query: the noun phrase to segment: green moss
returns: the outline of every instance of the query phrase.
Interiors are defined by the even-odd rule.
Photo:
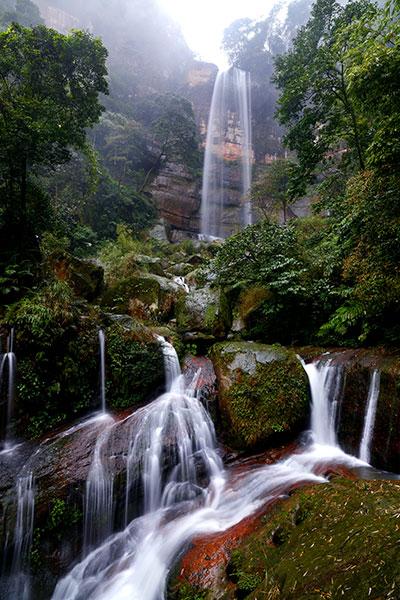
[[[186,583],[180,584],[178,583],[173,590],[169,589],[167,596],[167,600],[208,600],[209,596],[207,590],[202,590],[198,588],[193,587]]]
[[[307,378],[295,354],[278,346],[268,346],[243,342],[230,342],[214,345],[210,354],[215,366],[220,385],[220,406],[227,428],[228,441],[236,447],[242,449],[249,448],[265,442],[275,433],[295,433],[301,428],[308,414],[309,399]]]
[[[400,486],[399,482],[379,481],[358,481],[336,480],[332,483],[295,492],[292,497],[279,505],[263,518],[263,527],[248,538],[232,556],[227,572],[239,591],[243,589],[243,581],[257,584],[243,596],[250,599],[263,598],[281,598],[287,600],[308,600],[314,598],[328,598],[334,600],[344,598],[397,598],[400,594],[400,565],[398,561],[398,548],[400,537],[399,511],[400,497]],[[277,530],[285,534],[277,537]]]
[[[136,298],[148,306],[154,305],[158,306],[159,302],[160,286],[157,280],[150,276],[134,274],[122,278],[112,283],[107,289],[103,295],[102,304],[110,308],[115,312],[120,313],[127,313],[129,310],[129,302],[132,298]]]
[[[133,331],[128,331],[118,324],[114,324],[106,330],[107,392],[107,403],[113,408],[126,408],[145,401],[164,381],[164,370],[162,353],[158,344],[148,331],[143,328]]]

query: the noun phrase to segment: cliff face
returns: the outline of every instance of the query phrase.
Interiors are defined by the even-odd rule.
[[[163,169],[155,179],[150,187],[150,191],[157,206],[160,215],[171,228],[171,235],[172,239],[176,239],[181,235],[188,237],[194,236],[199,232],[201,199],[200,182],[184,165],[175,163],[167,163]]]
[[[161,216],[172,228],[172,239],[195,236],[200,232],[201,210],[201,174],[194,175],[182,165],[168,163],[152,184],[150,190],[158,208]],[[238,114],[233,110],[229,112],[224,144],[220,151],[225,162],[224,175],[224,210],[222,218],[222,229],[225,236],[229,235],[237,231],[241,218],[242,205],[241,200],[241,168],[240,164],[242,135]],[[202,149],[205,149],[210,108],[218,67],[210,63],[194,62],[188,70],[185,85],[178,92],[192,103]]]

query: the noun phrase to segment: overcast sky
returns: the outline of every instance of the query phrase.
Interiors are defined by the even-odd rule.
[[[212,62],[223,68],[227,66],[226,57],[220,48],[224,30],[233,21],[239,18],[246,17],[255,18],[266,17],[275,0],[159,0],[160,5],[179,23],[189,47],[203,60]]]

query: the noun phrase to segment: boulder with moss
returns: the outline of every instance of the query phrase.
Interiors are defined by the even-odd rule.
[[[181,297],[177,305],[176,311],[177,327],[180,332],[185,332],[189,331],[198,333],[220,339],[224,337],[228,331],[231,325],[231,314],[229,305],[226,297],[221,289],[214,289],[205,285],[205,287],[191,290],[189,293]]]
[[[48,260],[51,265],[55,275],[58,280],[67,282],[78,296],[86,299],[90,301],[99,296],[103,288],[104,282],[104,269],[95,259],[80,259],[74,256],[64,253],[63,255],[51,256]]]
[[[183,292],[181,287],[174,282],[164,277],[150,273],[136,272],[132,274],[116,280],[110,285],[103,295],[102,304],[108,307],[113,311],[119,313],[127,313],[132,315],[145,321],[168,321],[173,314],[175,304],[177,300]]]
[[[294,351],[278,346],[271,346],[249,342],[223,342],[214,345],[210,353],[217,375],[219,390],[219,404],[226,440],[230,444],[238,449],[244,450],[272,443],[280,435],[293,436],[300,432],[306,423],[309,412],[309,394],[307,377]]]

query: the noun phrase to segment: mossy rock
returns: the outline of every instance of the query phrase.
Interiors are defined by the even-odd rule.
[[[213,345],[210,353],[217,375],[219,387],[219,404],[227,442],[239,449],[243,450],[271,443],[279,434],[294,435],[301,431],[305,424],[309,413],[309,391],[307,377],[295,353],[280,346],[270,346],[248,342],[224,342]]]
[[[391,598],[400,598],[400,564],[398,560],[398,552],[400,537],[399,509],[400,503],[400,482],[386,481],[352,481],[337,479],[331,483],[297,491],[288,499],[278,505],[268,514],[264,516],[262,527],[245,540],[233,554],[227,572],[236,589],[227,593],[226,598],[243,598],[255,600],[261,598],[292,600],[329,599],[336,600],[348,598],[353,600]]]
[[[99,296],[103,288],[104,282],[104,270],[102,266],[94,260],[90,259],[80,259],[71,255],[65,254],[65,255],[49,258],[49,262],[57,279],[68,283],[77,295],[90,301]]]
[[[232,318],[227,298],[221,289],[212,289],[208,287],[191,290],[190,293],[181,297],[176,307],[176,317],[178,330],[181,332],[190,331],[196,331],[220,339],[225,336],[230,327]]]
[[[182,289],[175,283],[163,277],[149,273],[135,273],[127,277],[121,279],[112,284],[103,295],[102,304],[110,308],[113,312],[129,314],[146,322],[159,321],[161,322],[169,320],[173,313],[175,303],[182,293]]]

